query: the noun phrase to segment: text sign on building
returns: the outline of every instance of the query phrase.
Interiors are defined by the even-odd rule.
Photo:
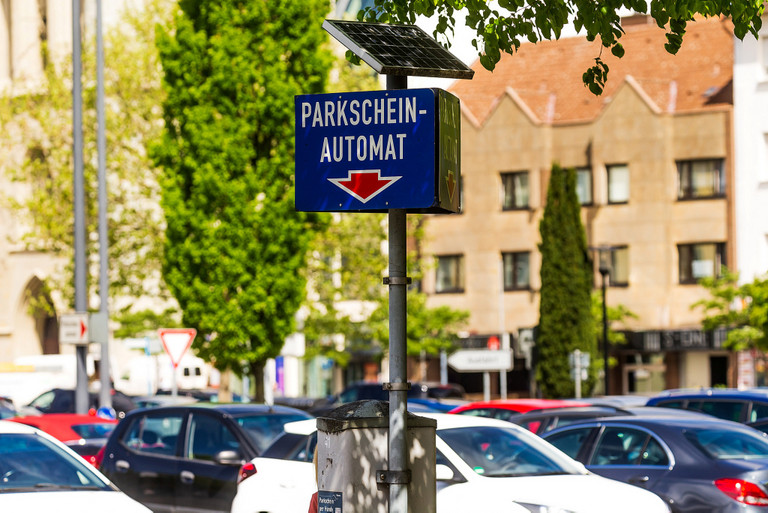
[[[369,211],[380,212],[392,209],[406,209],[412,212],[458,212],[460,195],[460,115],[458,98],[440,89],[403,89],[295,96],[295,154],[296,209],[300,211]]]

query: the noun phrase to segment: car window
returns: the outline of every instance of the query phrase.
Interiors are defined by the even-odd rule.
[[[677,409],[684,409],[684,402],[681,400],[669,400],[665,401],[661,401],[655,404],[654,406]]]
[[[0,493],[42,491],[59,487],[111,490],[109,486],[95,475],[83,459],[74,457],[56,444],[40,436],[29,434],[12,433],[14,434],[0,434]]]
[[[41,410],[45,410],[51,407],[55,397],[55,393],[53,391],[49,391],[42,394],[33,400],[29,405],[33,407],[37,408]]]
[[[578,429],[570,429],[566,431],[547,436],[546,440],[560,450],[575,460],[581,448],[586,441],[593,428],[586,427]]]
[[[483,417],[494,417],[494,410],[487,408],[472,408],[474,409],[469,409],[458,412],[462,415],[474,416]]]
[[[749,417],[748,422],[753,422],[757,420],[768,416],[768,404],[761,403],[757,402],[753,402],[751,411]]]
[[[88,423],[84,424],[75,424],[70,427],[81,439],[88,439],[107,438],[117,425],[113,423]]]
[[[742,418],[741,412],[746,403],[745,401],[725,400],[689,400],[688,409],[698,411],[726,420],[730,420],[736,422],[740,422]]]
[[[167,415],[148,415],[134,416],[129,426],[124,432],[121,442],[128,448],[138,452],[168,455],[177,455],[177,450],[179,435],[183,421],[181,414]]]
[[[255,445],[260,455],[280,434],[284,433],[284,427],[287,423],[310,418],[308,415],[302,415],[291,413],[276,413],[264,413],[252,415],[240,416],[235,419],[238,424],[243,428],[249,438]]]
[[[757,459],[768,458],[768,439],[759,432],[739,431],[720,429],[686,429],[685,436],[692,444],[706,455],[715,459]]]
[[[185,457],[198,460],[212,461],[219,452],[227,450],[239,451],[240,445],[233,431],[218,418],[213,416],[200,413],[193,413],[190,419],[187,452]]]
[[[639,458],[645,445],[648,435],[646,432],[629,428],[619,427],[607,427],[601,435],[598,441],[593,455],[590,462],[591,465],[627,465],[639,463]]]
[[[516,430],[487,426],[439,430],[439,437],[445,442],[478,474],[488,477],[503,477],[533,475],[578,473],[576,468],[568,468],[564,462],[568,460],[557,461],[556,452],[548,453],[538,447]]]

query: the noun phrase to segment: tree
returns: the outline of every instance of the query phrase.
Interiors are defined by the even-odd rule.
[[[738,285],[739,274],[724,268],[719,277],[709,277],[701,280],[700,284],[708,290],[711,297],[694,303],[691,308],[701,308],[705,316],[702,323],[705,330],[713,330],[719,328],[729,328],[724,347],[736,351],[755,349],[768,352],[768,276],[758,277],[751,282]]]
[[[144,323],[133,324],[132,320],[141,315],[130,310],[139,297],[147,297],[164,302],[170,309],[157,318],[166,326],[176,322],[173,302],[161,279],[160,260],[163,225],[161,212],[158,206],[160,193],[156,178],[156,169],[147,155],[146,145],[160,133],[160,113],[156,110],[162,99],[158,58],[154,43],[154,25],[170,18],[168,1],[148,1],[142,10],[124,12],[120,22],[104,33],[105,69],[108,233],[110,297],[117,308],[112,317],[121,322],[121,334],[137,336],[146,330]],[[22,149],[19,159],[4,159],[6,176],[18,185],[2,197],[3,205],[11,209],[24,228],[17,240],[28,249],[44,252],[60,259],[64,264],[59,275],[50,278],[45,285],[52,295],[63,298],[61,308],[73,308],[73,197],[71,60],[46,59],[45,75],[40,85],[23,94],[11,95],[0,102],[0,147]],[[93,39],[86,39],[83,54],[83,118],[86,233],[98,233],[97,189],[95,49]],[[89,256],[88,298],[97,297],[98,273],[98,238],[88,237],[86,243]],[[18,195],[19,187],[27,192]]]
[[[732,19],[734,34],[741,40],[748,32],[757,37],[764,8],[764,0],[722,0],[687,2],[671,0],[615,0],[598,2],[591,0],[549,0],[545,1],[503,0],[492,2],[485,0],[374,0],[374,5],[357,14],[360,20],[414,24],[417,16],[438,17],[433,37],[445,43],[450,41],[455,29],[457,11],[466,13],[466,23],[478,36],[471,42],[478,52],[482,66],[492,71],[503,53],[513,54],[525,41],[535,43],[545,40],[558,39],[567,25],[572,23],[576,30],[584,32],[589,41],[599,40],[595,65],[584,72],[583,81],[594,94],[601,95],[609,70],[601,58],[602,47],[608,49],[619,58],[623,56],[621,17],[622,9],[649,15],[667,32],[665,50],[674,55],[681,47],[687,24],[694,21],[696,16],[723,16]]]
[[[576,193],[576,175],[574,169],[562,169],[556,163],[552,169],[543,216],[540,222],[541,241],[539,247],[542,256],[539,329],[536,343],[538,358],[536,374],[539,387],[545,397],[573,397],[574,385],[570,375],[568,356],[575,349],[590,354],[592,362],[596,360],[596,340],[594,336],[591,303],[592,266],[587,251],[585,231],[580,216],[580,206]],[[595,383],[594,366],[592,367],[584,391],[587,395]]]
[[[270,2],[242,0],[211,2],[181,0],[173,26],[160,31],[158,41],[167,96],[162,108],[165,125],[161,142],[153,148],[153,156],[164,171],[162,204],[167,224],[162,268],[164,277],[183,310],[184,324],[199,330],[193,346],[199,356],[211,362],[219,370],[255,376],[256,398],[263,398],[263,366],[267,360],[278,355],[286,337],[294,331],[296,311],[305,299],[307,250],[314,233],[325,225],[326,217],[294,210],[293,158],[294,95],[323,92],[331,61],[322,24],[328,5],[320,0],[277,0]]]
[[[630,318],[637,319],[637,315],[622,304],[619,304],[614,306],[606,305],[606,315],[608,326],[608,336],[609,346],[622,345],[626,343],[626,337],[624,333],[613,329],[613,325],[617,323],[622,323]],[[602,294],[597,291],[593,291],[591,295],[591,316],[593,320],[593,337],[602,344],[603,335],[602,314]],[[604,364],[603,357],[601,356],[591,361],[591,366],[595,369],[604,369]],[[609,365],[613,366],[616,362],[610,359]]]

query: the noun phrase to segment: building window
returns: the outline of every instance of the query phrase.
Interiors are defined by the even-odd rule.
[[[464,288],[464,284],[463,255],[448,255],[444,256],[438,256],[436,280],[436,293],[463,292]]]
[[[725,191],[725,178],[723,168],[723,159],[707,159],[703,160],[677,161],[678,175],[678,199],[690,199],[720,197],[724,195]]]
[[[530,289],[530,281],[529,252],[514,252],[512,253],[502,253],[503,265],[504,290],[509,290]]]
[[[608,270],[609,286],[625,287],[629,285],[629,251],[627,246],[618,246],[599,250],[599,268]]]
[[[576,168],[576,191],[579,202],[582,205],[590,205],[593,203],[592,194],[592,174],[590,168]]]
[[[686,284],[697,283],[700,279],[708,277],[720,277],[722,268],[725,264],[725,243],[697,243],[695,244],[684,244],[678,245],[679,261],[679,280],[681,284]]]
[[[611,165],[607,166],[608,198],[608,203],[614,204],[621,203],[627,203],[629,200],[629,170],[627,165]]]
[[[502,206],[503,210],[524,209],[529,207],[529,176],[528,172],[513,172],[511,173],[502,173],[501,175],[503,194]]]

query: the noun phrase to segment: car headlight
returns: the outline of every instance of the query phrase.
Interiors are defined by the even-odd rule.
[[[517,504],[525,508],[532,513],[576,513],[571,510],[565,509],[560,507],[543,505],[526,503],[518,503]]]

